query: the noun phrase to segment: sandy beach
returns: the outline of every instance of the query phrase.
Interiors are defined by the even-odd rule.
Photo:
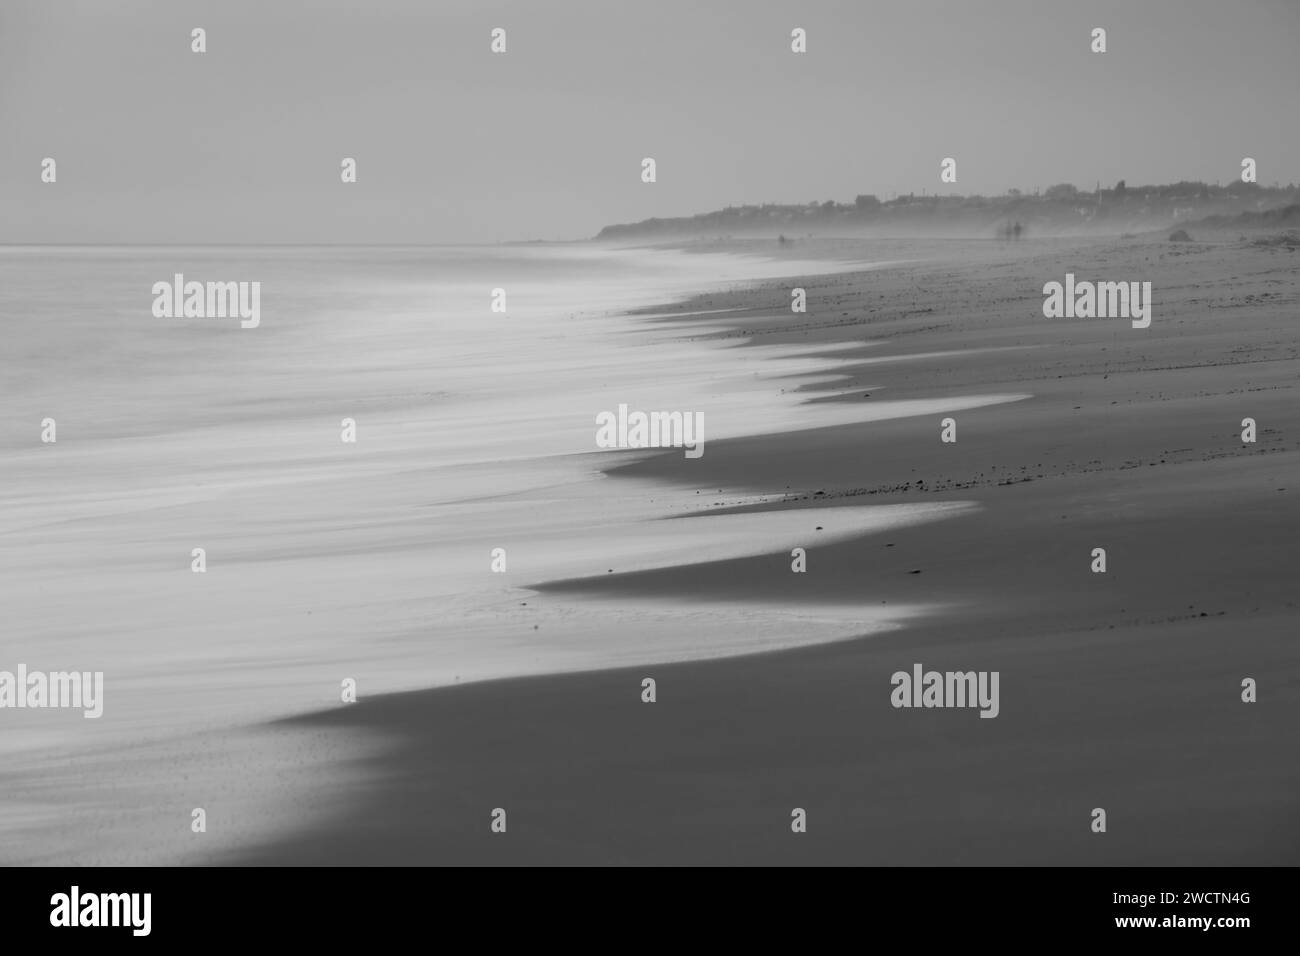
[[[593,444],[598,410],[679,402],[709,409],[707,440],[813,425],[798,396],[767,388],[768,377],[805,376],[835,362],[787,347],[736,352],[723,343],[684,342],[669,329],[622,314],[629,308],[780,275],[794,263],[749,257],[559,245],[543,247],[179,247],[6,247],[0,251],[0,312],[30,318],[9,328],[17,374],[0,379],[0,397],[12,412],[0,425],[0,574],[7,586],[0,694],[7,730],[0,738],[0,862],[115,864],[203,860],[300,824],[313,796],[351,785],[343,740],[305,747],[274,732],[243,735],[240,730],[341,703],[348,684],[360,698],[479,680],[705,658],[827,641],[893,626],[915,608],[753,612],[725,602],[687,608],[654,601],[601,605],[583,598],[530,602],[529,582],[751,555],[800,536],[798,514],[709,515],[689,526],[653,520],[698,509],[694,493],[649,479],[608,481],[600,468],[629,456]],[[260,324],[150,314],[152,283],[178,275],[258,274],[266,290]],[[92,713],[80,714],[76,700],[14,707],[7,689],[24,674],[71,673],[102,687]],[[906,503],[892,509],[844,509],[837,538],[941,518],[950,509]],[[510,311],[491,313],[486,292],[509,275]],[[816,412],[816,422],[860,418],[848,407]],[[842,262],[803,259],[798,268],[833,272]],[[974,407],[1000,398],[979,396],[937,407]],[[212,817],[208,830],[190,828],[198,810]],[[70,291],[65,278],[76,271],[86,281]]]
[[[1285,937],[1286,872],[1300,865],[1300,130],[1299,0],[720,2],[332,0],[324,3],[3,0],[0,31],[0,653],[0,866],[8,940],[274,941],[339,946],[338,900],[368,941],[405,943],[452,867],[590,872],[641,867],[844,870],[871,883],[869,915],[928,942],[1157,939]],[[558,916],[544,891],[512,920],[529,930]],[[451,926],[479,922],[455,896]]]
[[[939,414],[914,415],[715,441],[698,461],[667,451],[608,467],[609,480],[692,490],[701,504],[669,522],[788,510],[804,517],[808,572],[792,574],[788,541],[761,555],[529,582],[536,604],[575,599],[598,609],[630,601],[734,603],[754,610],[925,608],[894,629],[820,646],[712,660],[501,680],[389,695],[279,723],[263,731],[297,743],[298,766],[333,758],[349,768],[346,787],[313,789],[311,818],[223,861],[244,863],[559,864],[1293,864],[1300,860],[1300,767],[1293,754],[1300,709],[1300,657],[1295,646],[1300,414],[1295,316],[1300,293],[1295,253],[1229,236],[1210,243],[1169,243],[1162,238],[957,243],[898,251],[899,266],[752,284],[642,311],[683,338],[734,339],[742,351],[773,344],[808,346],[855,362],[797,390],[813,407],[1004,393],[1029,398],[955,413],[958,441],[941,443]],[[1044,319],[1042,286],[1067,274],[1151,280],[1154,321],[1143,331],[1120,319]],[[995,720],[964,709],[896,709],[890,705],[890,675],[919,663],[940,670],[999,670],[1002,708]],[[936,522],[837,537],[847,508],[962,502],[961,513]],[[854,256],[852,241],[800,247],[799,255]],[[789,313],[790,287],[807,288],[808,314]],[[1242,418],[1258,422],[1258,442],[1242,444]],[[791,833],[792,809],[807,810],[807,833]],[[494,808],[507,810],[507,833],[489,830]],[[1106,548],[1107,573],[1092,574],[1090,554]],[[1258,702],[1242,702],[1242,679],[1258,681]],[[1107,810],[1107,832],[1091,832],[1091,811]],[[641,702],[643,678],[657,681],[656,703]]]

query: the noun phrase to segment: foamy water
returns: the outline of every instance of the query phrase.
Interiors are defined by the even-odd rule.
[[[104,717],[87,721],[76,711],[1,710],[0,756],[37,774],[53,756],[338,705],[341,679],[354,678],[361,696],[480,678],[725,655],[830,640],[896,625],[916,608],[756,608],[722,604],[589,601],[534,593],[529,583],[785,550],[807,541],[810,519],[796,512],[709,516],[689,522],[647,521],[699,508],[698,490],[603,478],[599,471],[630,452],[596,450],[595,415],[618,406],[703,412],[706,457],[709,441],[875,418],[954,411],[1023,397],[982,395],[950,400],[806,405],[793,389],[834,371],[827,349],[761,348],[681,340],[682,328],[618,314],[716,285],[857,266],[682,253],[539,247],[502,249],[11,249],[0,252],[0,307],[7,341],[0,436],[0,570],[7,596],[0,669],[104,671]],[[177,272],[188,279],[262,282],[262,325],[242,330],[237,319],[156,319],[150,287]],[[819,509],[819,542],[959,514],[965,505]],[[493,287],[507,289],[508,313],[488,311]],[[57,419],[57,444],[40,443],[40,422]],[[507,573],[490,573],[493,548],[507,550]],[[191,573],[191,549],[206,549],[207,573]],[[357,443],[339,440],[343,418],[357,420]]]

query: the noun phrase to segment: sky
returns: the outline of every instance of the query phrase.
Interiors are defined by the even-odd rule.
[[[0,0],[0,243],[442,243],[587,238],[609,223],[692,214],[739,203],[850,201],[859,193],[1000,193],[1070,182],[1080,186],[1236,179],[1244,156],[1256,159],[1261,184],[1300,182],[1300,0],[852,0],[510,0]],[[1092,28],[1107,29],[1107,53],[1090,52]],[[340,182],[342,158],[357,159],[357,183]],[[957,160],[957,183],[940,183],[940,161]],[[207,53],[190,52],[192,28],[206,29]],[[791,53],[790,31],[807,31],[807,53]],[[656,183],[641,182],[642,158],[656,159]],[[506,54],[489,51],[495,27],[506,30]],[[57,162],[57,182],[41,183],[41,162]]]

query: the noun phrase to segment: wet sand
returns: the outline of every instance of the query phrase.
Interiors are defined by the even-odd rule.
[[[1145,239],[983,246],[939,261],[734,290],[655,311],[709,314],[715,335],[758,343],[861,344],[862,363],[841,380],[806,389],[809,400],[853,402],[1023,391],[1032,399],[957,413],[958,442],[942,444],[936,415],[714,442],[699,461],[666,452],[609,472],[695,487],[709,510],[804,509],[808,519],[808,573],[791,574],[789,553],[537,584],[537,599],[728,601],[754,608],[931,605],[935,610],[895,631],[819,647],[719,660],[490,682],[375,698],[279,725],[323,740],[371,740],[372,751],[348,763],[355,786],[319,798],[321,815],[236,861],[257,863],[514,863],[1163,864],[1293,864],[1300,860],[1300,655],[1297,651],[1300,428],[1296,256],[1234,240],[1189,246]],[[1134,331],[1124,319],[1044,320],[1041,285],[1072,271],[1081,278],[1152,280],[1156,303],[1151,329]],[[918,662],[937,670],[999,670],[1002,711],[991,721],[968,709],[893,709],[889,676]],[[961,517],[818,546],[833,506],[930,501],[975,502]],[[789,285],[808,288],[809,314],[789,313]],[[1256,418],[1259,442],[1243,446],[1240,421]],[[807,833],[791,833],[791,809],[807,810]],[[1258,680],[1258,703],[1241,702],[1244,677]],[[1107,573],[1090,572],[1094,547],[1107,549]],[[1107,833],[1090,832],[1094,807],[1106,808]],[[507,833],[490,832],[493,809],[507,810]],[[657,702],[641,702],[642,678],[656,679]]]

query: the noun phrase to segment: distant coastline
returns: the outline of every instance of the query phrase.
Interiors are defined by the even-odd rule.
[[[1300,187],[1238,182],[1225,186],[1185,181],[1168,185],[1127,186],[1122,180],[1113,187],[1083,191],[1068,183],[1027,194],[1015,189],[1003,196],[910,194],[882,201],[875,195],[859,195],[852,203],[822,202],[733,206],[688,217],[656,218],[604,227],[596,240],[659,239],[692,236],[775,235],[792,238],[833,235],[862,235],[995,237],[1007,224],[1021,223],[1026,235],[1110,235],[1200,224],[1216,228],[1252,229],[1300,226]]]

